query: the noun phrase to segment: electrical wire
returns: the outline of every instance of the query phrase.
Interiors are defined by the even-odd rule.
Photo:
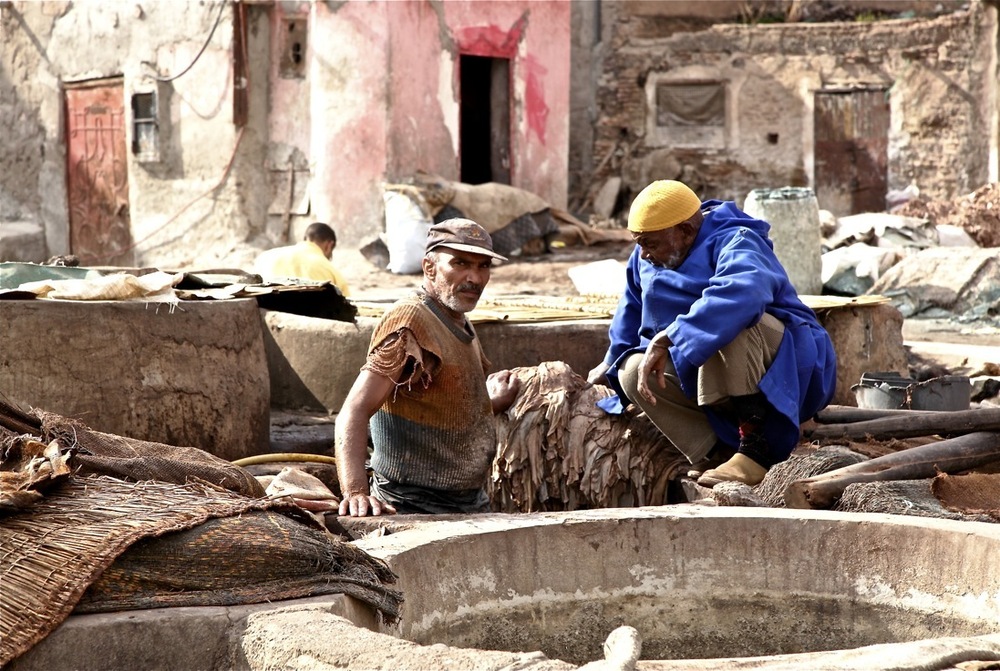
[[[227,4],[226,0],[223,0],[219,6],[219,11],[207,38],[199,51],[189,65],[178,74],[167,77],[161,76],[157,74],[154,79],[159,82],[171,82],[183,76],[196,64],[207,48],[211,41],[215,31],[220,23],[223,12]],[[144,64],[151,65],[147,62],[143,61]]]
[[[191,200],[166,221],[143,238],[123,248],[114,250],[107,255],[95,257],[99,260],[108,260],[129,251],[133,250],[160,232],[168,225],[173,222],[190,207],[200,200],[208,196],[220,188],[227,179],[233,164],[246,127],[242,126],[239,131],[233,150],[222,175],[217,183],[210,189]]]
[[[213,187],[190,201],[186,204],[172,216],[143,238],[123,248],[115,250],[106,255],[95,257],[97,261],[106,261],[135,249],[159,233],[193,205],[200,200],[210,195],[222,187],[229,175],[246,128],[246,125],[240,127],[231,155],[219,180]],[[171,78],[163,79],[159,81],[169,81],[181,76],[189,70],[204,51],[221,19],[222,11],[227,3],[225,1],[220,4],[220,11],[208,39],[195,59],[183,72]],[[249,102],[250,94],[250,80],[249,73],[245,65],[246,94]],[[246,40],[243,40],[243,48],[244,64],[248,63],[248,54]],[[245,19],[245,6],[241,3],[238,6]]]

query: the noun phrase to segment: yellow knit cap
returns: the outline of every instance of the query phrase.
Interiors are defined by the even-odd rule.
[[[686,220],[695,214],[701,206],[701,202],[697,195],[687,186],[681,182],[672,180],[658,180],[645,187],[635,198],[630,208],[628,219],[628,230],[638,233],[658,231],[672,227]]]

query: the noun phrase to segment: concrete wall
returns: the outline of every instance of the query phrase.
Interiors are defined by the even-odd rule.
[[[275,409],[338,412],[363,364],[376,319],[371,317],[358,318],[357,325],[275,312],[262,312],[268,365],[271,378],[271,403]],[[476,326],[484,351],[496,370],[537,365],[545,361],[563,361],[583,377],[602,360],[607,349],[609,319],[541,323],[483,323]],[[837,390],[833,402],[839,405],[857,405],[852,387],[860,381],[861,373],[873,371],[895,371],[906,375],[907,364],[902,335],[902,316],[895,307],[884,305],[822,310],[820,321],[831,335],[838,358]]]
[[[270,375],[271,401],[273,408],[338,413],[364,362],[376,319],[371,317],[358,317],[356,325],[277,312],[262,311],[267,358]],[[601,361],[608,344],[608,322],[602,320],[529,324],[484,323],[476,327],[486,354],[496,371],[521,366],[535,366],[544,361],[562,360],[584,377],[590,369]]]
[[[268,450],[270,400],[267,365],[257,303],[252,298],[226,301],[186,302],[179,306],[131,301],[56,301],[50,300],[0,301],[0,393],[13,402],[77,419],[95,430],[173,445],[197,447],[231,461]]]
[[[985,3],[940,3],[942,15],[891,20],[741,24],[739,11],[720,16],[728,3],[602,2],[599,20],[602,38],[599,50],[594,140],[590,156],[594,189],[614,175],[625,179],[625,202],[653,178],[683,178],[706,196],[741,201],[751,189],[787,186],[813,186],[813,93],[831,87],[875,86],[889,89],[891,116],[888,152],[888,189],[901,189],[914,181],[929,198],[950,198],[970,192],[996,176],[997,9]],[[658,78],[720,80],[729,88],[724,135],[711,141],[680,142],[656,137],[650,131],[650,89]],[[588,152],[573,148],[571,155],[582,162]],[[586,66],[583,55],[574,55],[574,68]],[[906,5],[888,5],[898,16]],[[570,166],[586,175],[589,166]],[[928,10],[927,5],[911,4],[917,10]],[[825,3],[830,8],[849,3]]]

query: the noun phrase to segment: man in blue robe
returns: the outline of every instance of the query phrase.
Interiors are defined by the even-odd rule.
[[[626,287],[610,327],[610,346],[602,363],[589,372],[590,382],[608,384],[619,394],[603,406],[610,411],[621,411],[620,399],[634,402],[699,471],[698,483],[707,487],[727,480],[757,485],[771,466],[788,458],[800,437],[800,425],[827,405],[835,392],[836,358],[832,342],[813,311],[802,303],[773,250],[768,223],[752,218],[730,202],[700,200],[684,183],[661,179],[649,185],[634,199],[627,224],[637,244],[628,261]]]

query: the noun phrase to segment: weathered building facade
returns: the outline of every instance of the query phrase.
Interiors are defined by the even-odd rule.
[[[574,85],[572,133],[581,143],[571,146],[571,202],[584,207],[610,178],[623,180],[619,203],[625,203],[651,179],[684,178],[705,196],[741,201],[751,189],[810,185],[822,207],[840,215],[884,208],[886,193],[914,184],[926,196],[943,198],[964,195],[997,177],[997,12],[995,4],[979,0],[936,2],[823,2],[808,0],[793,2],[670,2],[647,0],[604,1],[576,7],[574,15]]]
[[[241,261],[262,247],[297,239],[310,221],[330,222],[348,246],[382,229],[382,183],[403,180],[420,169],[452,180],[505,182],[536,193],[558,207],[566,204],[569,130],[570,4],[556,1],[442,2],[434,0],[321,2],[248,0],[244,2],[53,0],[44,2],[0,1],[0,128],[0,221],[9,232],[16,221],[43,230],[45,255],[77,254],[84,264],[182,266]]]

